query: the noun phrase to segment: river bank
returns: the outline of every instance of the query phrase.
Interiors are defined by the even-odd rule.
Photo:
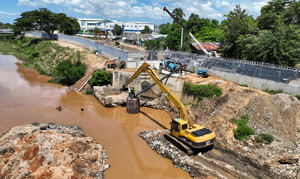
[[[34,123],[34,122],[45,123],[53,123],[61,125],[71,125],[80,126],[87,136],[91,137],[101,144],[104,148],[108,157],[107,162],[111,167],[104,172],[104,176],[109,179],[120,178],[171,178],[190,178],[189,175],[182,170],[174,167],[170,161],[159,156],[156,152],[151,150],[143,140],[137,135],[141,132],[148,130],[152,130],[163,129],[151,120],[154,120],[167,127],[171,117],[166,112],[147,108],[140,108],[143,113],[137,114],[127,114],[125,108],[118,107],[114,108],[104,108],[92,95],[83,95],[74,91],[70,91],[67,87],[62,85],[48,82],[50,77],[40,74],[36,71],[22,66],[20,61],[9,55],[8,56],[0,55],[0,133],[3,133],[16,126]],[[62,110],[58,111],[56,106],[61,106]]]
[[[19,59],[23,61],[23,66],[29,68],[37,70],[40,74],[44,74],[52,77],[51,82],[61,83],[61,84],[70,86],[80,79],[85,73],[87,69],[87,65],[82,62],[84,58],[84,54],[68,47],[62,47],[57,44],[50,41],[30,38],[25,38],[18,39],[14,37],[10,36],[5,36],[1,35],[0,38],[0,51],[4,54],[11,54],[15,56]]]

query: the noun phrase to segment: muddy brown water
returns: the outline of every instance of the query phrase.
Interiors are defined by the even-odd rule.
[[[126,113],[126,109],[121,107],[115,108],[105,108],[99,104],[93,96],[80,94],[73,91],[68,91],[67,87],[47,82],[49,77],[38,74],[36,71],[22,67],[20,62],[13,56],[0,54],[0,134],[15,126],[36,122],[52,122],[62,124],[68,124],[81,126],[87,135],[92,137],[104,146],[107,152],[110,167],[104,174],[106,179],[129,178],[173,178],[190,178],[188,174],[182,170],[177,168],[168,160],[161,157],[154,151],[152,151],[142,139],[138,137],[138,133],[147,130],[163,129],[151,120],[155,120],[168,128],[171,119],[167,112],[146,108],[141,109],[145,114],[140,113],[135,115]],[[55,109],[60,104],[63,108],[61,112]],[[84,111],[79,110],[84,107]]]

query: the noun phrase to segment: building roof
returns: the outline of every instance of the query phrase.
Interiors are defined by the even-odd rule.
[[[200,43],[203,47],[204,48],[208,51],[217,51],[219,49],[219,45],[220,44],[216,43],[202,42]],[[202,49],[197,45],[199,44],[193,43],[192,44],[196,49],[200,51]]]

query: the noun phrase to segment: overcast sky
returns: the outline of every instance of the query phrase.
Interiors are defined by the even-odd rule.
[[[257,16],[260,14],[260,8],[266,4],[267,0],[190,0],[126,0],[128,1],[122,0],[0,0],[0,22],[13,23],[15,18],[17,18],[22,12],[32,10],[39,8],[47,8],[54,12],[62,12],[70,16],[78,18],[104,18],[127,22],[131,21],[150,22],[157,24],[165,23],[171,21],[170,18],[162,9],[166,5],[171,12],[175,8],[181,7],[188,18],[191,13],[196,13],[202,18],[212,18],[222,20],[224,15],[234,8],[236,4],[240,4],[242,8],[246,9],[250,15]]]

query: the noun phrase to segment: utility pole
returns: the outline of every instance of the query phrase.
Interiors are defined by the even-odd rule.
[[[183,33],[184,29],[182,27],[181,34],[181,40],[180,47],[182,50],[183,42]]]

